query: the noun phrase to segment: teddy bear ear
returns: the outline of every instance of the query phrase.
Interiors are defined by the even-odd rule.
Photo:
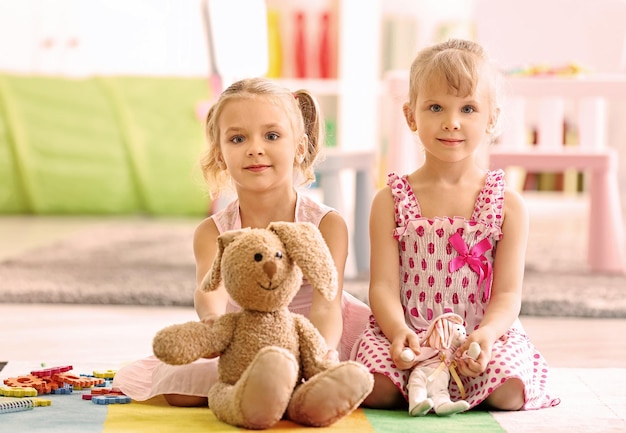
[[[241,234],[250,230],[249,227],[245,229],[232,230],[222,233],[217,239],[218,248],[212,266],[203,279],[201,286],[204,291],[211,291],[217,289],[221,279],[221,265],[223,252],[227,246]]]
[[[268,229],[276,234],[284,245],[287,253],[299,266],[307,280],[328,300],[334,299],[338,291],[337,272],[329,249],[324,239],[316,226],[309,222],[274,222],[269,224]]]

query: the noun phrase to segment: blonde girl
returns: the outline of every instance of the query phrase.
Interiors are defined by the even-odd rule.
[[[371,256],[369,298],[374,317],[355,347],[354,356],[375,374],[375,388],[363,405],[378,408],[406,407],[408,398],[407,383],[411,367],[417,362],[403,360],[400,355],[406,347],[420,354],[420,338],[434,319],[445,313],[455,313],[462,317],[469,336],[453,357],[471,408],[479,405],[502,410],[535,409],[559,404],[546,391],[548,369],[545,360],[528,339],[518,319],[520,309],[528,226],[527,210],[519,194],[505,187],[503,171],[487,171],[477,163],[478,150],[494,135],[500,113],[497,72],[478,44],[463,40],[451,40],[423,49],[411,65],[408,99],[403,108],[408,127],[419,136],[424,152],[424,163],[411,173],[403,175],[390,173],[386,187],[379,191],[373,200],[370,218]],[[473,341],[480,345],[480,353],[476,360],[461,356]],[[453,401],[462,397],[455,380],[450,382],[449,391]]]
[[[298,188],[314,180],[314,166],[323,144],[323,121],[317,101],[307,90],[293,92],[266,78],[252,78],[235,82],[223,92],[209,111],[206,120],[207,149],[201,159],[201,168],[213,197],[230,187],[236,197],[220,211],[203,220],[195,230],[193,245],[196,264],[196,281],[198,285],[211,266],[216,255],[218,236],[225,231],[244,227],[263,228],[273,221],[309,221],[318,227],[329,248],[338,272],[340,290],[343,286],[343,276],[348,250],[348,233],[345,221],[336,211],[299,192]],[[216,381],[217,359],[204,359],[185,366],[168,366],[151,357],[134,363],[116,373],[115,384],[134,400],[144,400],[161,393],[172,406],[206,406],[208,389]],[[328,347],[328,357],[347,360],[355,340],[365,327],[370,311],[366,305],[341,290],[335,300],[327,301],[304,280],[302,287],[290,306],[290,310],[307,316],[324,337]],[[239,308],[222,287],[215,291],[205,292],[196,287],[193,304],[200,321],[209,324],[227,311],[235,311]]]

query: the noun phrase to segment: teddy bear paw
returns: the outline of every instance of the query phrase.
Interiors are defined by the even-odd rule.
[[[327,427],[356,409],[372,390],[373,386],[373,377],[364,365],[351,361],[347,361],[336,365],[314,376],[298,387],[292,398],[288,408],[288,417],[293,421],[305,425],[320,427]]]
[[[263,429],[271,427],[283,417],[299,376],[298,364],[294,356],[287,350],[276,347],[266,347],[259,352],[238,382],[238,399],[241,410],[242,422],[242,427],[257,429]]]

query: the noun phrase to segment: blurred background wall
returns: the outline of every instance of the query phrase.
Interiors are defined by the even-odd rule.
[[[197,159],[204,146],[202,115],[215,90],[209,81],[212,65],[201,0],[0,0],[0,214],[103,214],[204,215],[210,205],[197,169]],[[478,40],[508,69],[537,67],[556,68],[576,64],[595,72],[624,72],[626,61],[625,0],[590,2],[585,0],[519,1],[469,0],[266,0],[267,16],[257,18],[267,24],[268,74],[292,89],[307,87],[319,97],[326,117],[328,146],[340,150],[369,149],[378,155],[378,166],[373,168],[375,179],[388,169],[385,163],[386,144],[380,130],[385,108],[380,105],[380,81],[388,70],[407,69],[418,48],[453,36]],[[615,121],[614,145],[622,146],[626,134],[622,121]],[[239,38],[243,27],[237,19],[228,22],[229,38]],[[244,15],[246,0],[228,0]],[[622,191],[626,182],[623,168],[620,172]]]

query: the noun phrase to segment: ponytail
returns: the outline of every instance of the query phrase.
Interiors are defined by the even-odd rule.
[[[301,112],[304,124],[304,131],[306,135],[305,147],[302,162],[298,164],[301,171],[305,178],[305,183],[309,183],[315,180],[313,167],[318,155],[324,144],[325,128],[324,122],[318,102],[315,98],[308,90],[300,89],[293,93]]]

